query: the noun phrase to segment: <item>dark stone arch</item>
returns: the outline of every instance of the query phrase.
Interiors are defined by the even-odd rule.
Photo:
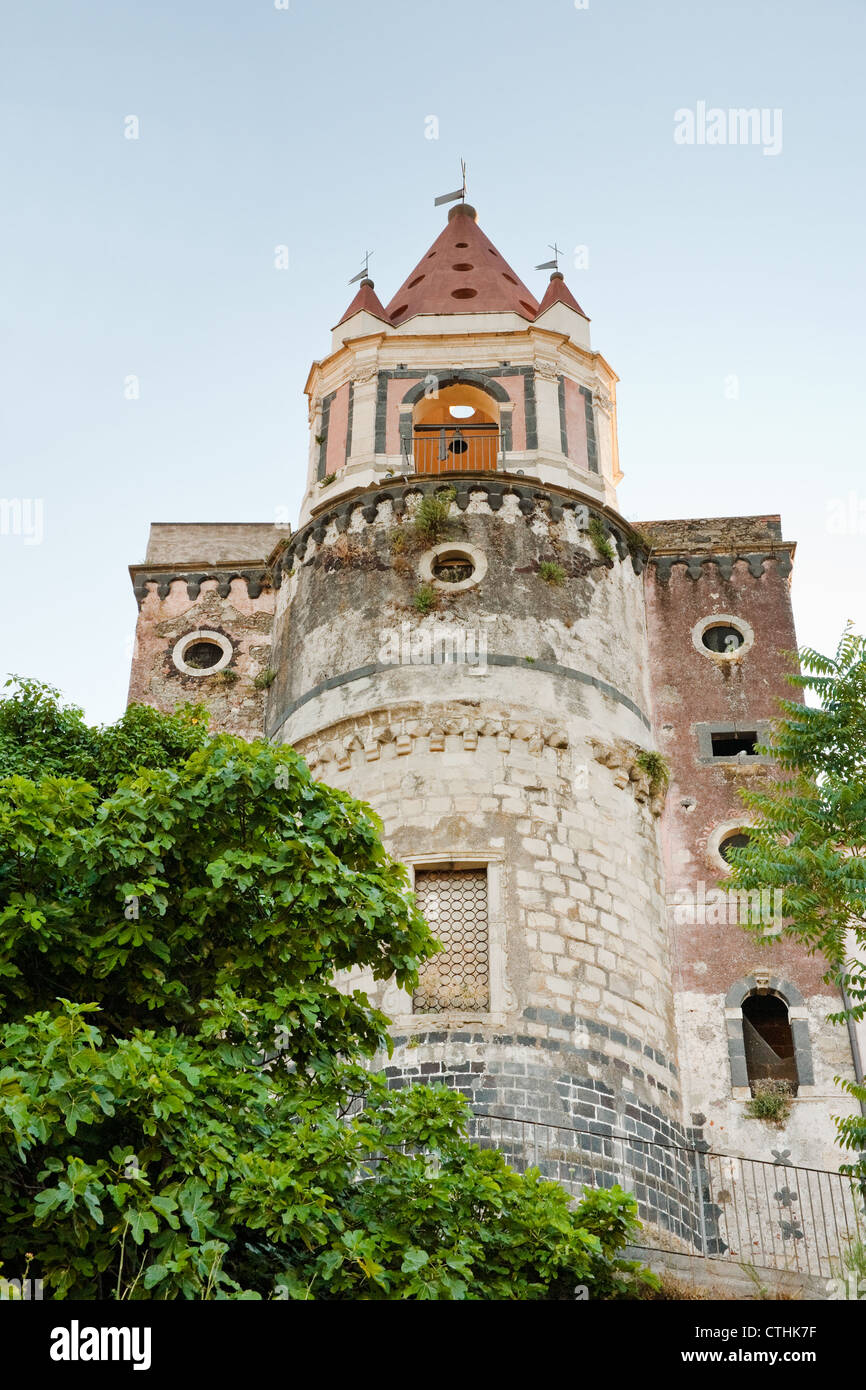
[[[749,996],[758,992],[758,977],[754,974],[738,980],[731,985],[725,997],[725,1008],[739,1010],[739,1018],[726,1020],[728,1048],[732,1086],[737,1087],[748,1087],[750,1083],[746,1061],[742,1022],[742,1005]],[[799,1087],[814,1085],[814,1073],[808,1023],[807,1019],[792,1019],[788,1018],[793,1041]],[[782,1000],[788,1009],[805,1007],[805,1000],[798,988],[789,981],[770,975],[767,981],[766,990]]]
[[[437,377],[438,390],[445,389],[451,386],[463,384],[470,385],[482,390],[501,404],[513,404],[511,398],[501,384],[483,373],[469,370],[438,372],[432,371],[427,375]],[[402,399],[401,405],[413,405],[425,397],[426,377],[411,386]]]

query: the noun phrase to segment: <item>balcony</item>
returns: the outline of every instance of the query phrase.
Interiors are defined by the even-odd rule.
[[[501,432],[496,424],[454,426],[440,425],[416,425],[412,435],[402,440],[403,459],[409,470],[417,474],[439,474],[457,472],[493,472],[504,467],[505,457]]]

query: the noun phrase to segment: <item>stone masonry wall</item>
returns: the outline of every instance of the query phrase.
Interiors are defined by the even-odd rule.
[[[614,560],[602,560],[571,509],[537,489],[490,495],[470,482],[452,508],[448,542],[482,556],[487,570],[477,586],[439,594],[437,609],[423,616],[414,607],[426,546],[414,532],[415,496],[363,497],[285,549],[275,629],[275,682],[268,697],[267,728],[302,751],[315,775],[370,804],[382,819],[386,846],[399,859],[416,868],[486,866],[489,892],[490,1010],[417,1014],[408,995],[359,973],[346,983],[366,990],[394,1020],[395,1048],[385,1070],[393,1086],[417,1079],[464,1089],[477,1111],[562,1126],[563,1142],[581,1145],[588,1175],[622,1176],[623,1143],[649,1217],[689,1241],[690,1185],[672,1152],[667,1167],[645,1147],[652,1142],[684,1143],[658,829],[661,802],[638,759],[651,744],[642,579],[622,523]],[[413,641],[446,625],[489,634],[485,663],[383,660],[383,639],[406,626]],[[545,559],[561,566],[562,582],[546,583],[539,574]]]

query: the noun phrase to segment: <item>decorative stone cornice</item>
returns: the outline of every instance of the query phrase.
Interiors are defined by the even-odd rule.
[[[630,557],[635,574],[640,574],[646,565],[646,546],[639,533],[615,513],[574,491],[529,481],[521,475],[465,472],[409,479],[404,478],[360,491],[351,496],[338,499],[329,506],[327,500],[319,504],[312,520],[274,551],[270,558],[275,586],[279,586],[282,574],[307,561],[310,542],[317,548],[324,543],[331,527],[339,534],[379,522],[379,507],[389,503],[393,517],[400,517],[409,512],[409,498],[435,494],[453,487],[458,511],[465,511],[473,498],[483,495],[492,514],[501,510],[507,497],[516,497],[518,511],[526,520],[534,517],[540,509],[553,522],[560,522],[568,511],[582,518],[597,518],[616,549],[620,560]]]
[[[778,574],[786,578],[792,571],[793,546],[761,551],[748,551],[733,549],[727,553],[711,553],[701,552],[677,554],[651,554],[648,563],[655,568],[657,578],[662,584],[670,581],[673,565],[685,565],[690,578],[696,580],[702,577],[705,565],[715,565],[722,579],[730,580],[735,562],[744,560],[748,565],[750,574],[757,579],[763,576],[765,561],[776,561]]]
[[[147,595],[149,584],[156,584],[158,596],[163,599],[169,595],[172,583],[179,579],[186,583],[188,597],[193,601],[199,597],[201,586],[207,580],[217,580],[216,591],[221,598],[229,598],[232,580],[241,578],[246,584],[250,598],[257,598],[263,590],[274,586],[274,577],[268,569],[251,568],[217,567],[197,571],[130,566],[130,571],[135,595],[140,608]]]
[[[495,739],[497,751],[507,753],[514,741],[525,745],[529,754],[540,755],[546,746],[561,751],[569,746],[568,734],[560,727],[551,723],[514,718],[495,710],[410,705],[403,707],[374,711],[361,717],[344,720],[297,741],[294,745],[306,760],[311,771],[318,771],[332,762],[342,771],[351,767],[354,754],[372,763],[383,756],[403,757],[418,751],[435,753],[444,751],[447,735],[460,736],[464,752],[475,752],[481,739]]]

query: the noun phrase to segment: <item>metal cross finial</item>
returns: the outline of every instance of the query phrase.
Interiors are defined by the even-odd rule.
[[[554,259],[547,262],[541,263],[534,268],[538,270],[547,269],[558,271],[558,257],[562,252],[555,243],[548,244],[554,253]]]
[[[364,254],[364,260],[365,262],[363,270],[351,278],[348,283],[351,284],[364,279],[369,278],[369,262],[370,256],[374,253],[371,251],[366,251]]]

